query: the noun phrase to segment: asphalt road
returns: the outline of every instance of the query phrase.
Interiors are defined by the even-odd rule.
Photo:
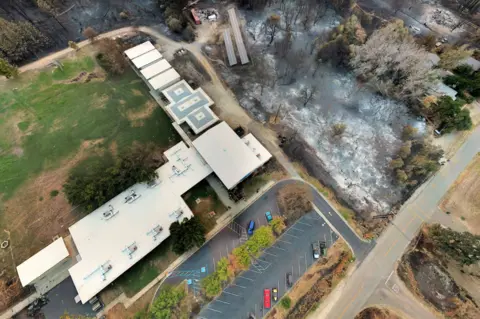
[[[248,312],[254,313],[257,318],[261,318],[269,309],[263,309],[263,289],[277,287],[279,300],[287,292],[286,273],[291,272],[295,283],[314,262],[311,243],[318,241],[325,241],[328,248],[338,239],[338,235],[333,232],[323,218],[315,212],[311,212],[300,219],[286,230],[273,246],[265,250],[259,258],[252,264],[248,270],[240,274],[231,284],[226,287],[220,295],[202,309],[198,317],[210,319],[231,318],[248,318]],[[272,307],[274,303],[272,299]]]
[[[325,311],[319,310],[310,316],[313,318],[354,318],[359,311],[370,304],[396,304],[395,295],[402,294],[408,294],[403,287],[395,287],[387,281],[397,261],[403,254],[405,249],[417,233],[424,222],[436,222],[431,219],[440,200],[448,190],[450,186],[480,150],[480,128],[477,128],[450,161],[432,178],[417,191],[403,207],[389,227],[383,232],[376,245],[362,263],[351,276],[343,289],[339,292],[340,298]],[[393,295],[388,297],[383,293],[384,299],[370,298],[377,290],[381,290],[386,287],[393,291]],[[423,307],[418,303],[413,303],[408,307],[418,307],[417,313],[422,312],[422,319],[436,318],[433,313],[422,311]]]

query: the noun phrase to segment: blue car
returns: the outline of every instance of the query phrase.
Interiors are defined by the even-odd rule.
[[[248,229],[247,231],[248,235],[252,235],[255,228],[255,222],[252,220],[251,220],[248,225]]]
[[[272,219],[272,215],[270,211],[267,211],[265,214],[267,222],[269,223],[271,222],[273,218]]]

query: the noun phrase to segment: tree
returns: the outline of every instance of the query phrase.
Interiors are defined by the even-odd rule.
[[[177,221],[170,225],[170,236],[172,240],[173,244],[172,250],[177,254],[182,254],[187,251],[194,247],[200,247],[205,241],[205,229],[198,218],[195,216],[190,219],[186,218],[180,223]]]
[[[95,41],[98,34],[93,28],[89,26],[90,27],[85,28],[83,32],[82,31],[82,35],[86,38],[90,40],[90,42],[94,42]]]
[[[234,259],[234,262],[239,264],[238,265],[243,269],[247,269],[250,264],[251,260],[251,257],[245,245],[244,245],[237,247],[232,251],[232,255]]]
[[[271,227],[273,232],[278,236],[284,231],[286,227],[284,218],[280,216],[274,216],[271,222],[270,223],[270,227]]]
[[[402,140],[405,141],[412,139],[417,133],[418,131],[418,129],[410,125],[405,125],[402,132]]]
[[[353,56],[350,63],[357,75],[372,86],[379,92],[385,95],[398,99],[414,99],[422,96],[432,88],[438,80],[438,76],[437,71],[432,69],[430,64],[426,63],[428,60],[428,53],[422,48],[417,45],[412,37],[404,26],[402,20],[395,20],[384,27],[375,31],[363,45],[354,46],[353,52]]]
[[[162,287],[157,298],[153,302],[150,309],[150,312],[153,317],[157,319],[166,319],[175,318],[177,313],[179,312],[179,305],[181,301],[185,296],[185,291],[180,287],[176,288],[166,285]]]
[[[184,40],[188,42],[192,42],[194,41],[196,36],[193,27],[189,25],[187,25],[187,26],[182,32],[182,36]]]
[[[44,10],[48,12],[53,15],[58,14],[60,10],[63,3],[63,1],[61,0],[35,0],[35,2],[39,8]]]
[[[258,228],[245,244],[246,247],[249,253],[256,255],[262,250],[272,245],[275,239],[274,235],[271,227],[265,226],[261,226],[263,227]]]
[[[213,272],[215,273],[210,274],[201,280],[201,285],[205,292],[208,297],[213,297],[217,295],[221,292],[222,288],[221,284],[221,280],[220,280],[217,272]]]
[[[183,27],[181,21],[174,17],[170,17],[166,22],[170,30],[174,32],[179,33],[182,31]]]
[[[439,67],[449,70],[453,69],[458,66],[459,62],[469,57],[473,54],[473,50],[468,50],[466,45],[457,47],[451,46],[444,50],[442,54],[440,54],[440,58]]]
[[[8,79],[14,77],[18,75],[18,68],[13,65],[12,65],[5,60],[1,58],[0,59],[0,75],[2,75],[6,77]]]
[[[397,182],[399,182],[401,184],[405,183],[408,179],[408,175],[406,174],[404,170],[398,169],[396,170],[396,174]]]
[[[280,302],[281,306],[285,309],[289,309],[291,306],[291,300],[289,296],[287,295],[282,298]]]
[[[114,40],[110,38],[104,38],[96,42],[98,50],[97,58],[100,64],[105,70],[111,74],[116,75],[123,74],[125,70],[128,66],[128,63],[123,54],[123,52],[126,48],[121,40]]]
[[[339,137],[343,135],[346,130],[347,127],[346,124],[342,123],[337,123],[332,126],[332,135],[335,137]]]
[[[401,158],[397,158],[390,161],[390,167],[394,169],[403,167],[404,166],[404,162]]]
[[[229,260],[225,257],[223,257],[217,262],[216,271],[218,275],[219,280],[223,282],[225,282],[232,278],[234,274],[233,274],[232,270],[229,266]]]
[[[273,14],[267,18],[264,25],[265,33],[270,39],[268,45],[269,46],[271,45],[274,40],[279,27],[281,18],[277,14]]]
[[[307,185],[297,183],[293,183],[284,186],[277,191],[277,201],[280,209],[285,217],[290,221],[295,221],[306,213],[311,211],[312,207],[311,201],[313,200],[313,196],[311,191]]]
[[[403,143],[399,150],[398,154],[400,157],[400,158],[404,159],[408,158],[408,157],[411,153],[411,149],[412,143],[411,141],[407,141]]]
[[[19,62],[34,55],[39,51],[49,46],[51,42],[45,35],[29,22],[23,22],[10,21],[0,18],[0,57],[2,57],[10,63]]]
[[[436,46],[437,40],[435,35],[431,33],[429,33],[424,37],[420,37],[418,41],[420,45],[424,46],[427,51],[431,51],[436,48]]]
[[[431,226],[428,233],[435,246],[435,248],[446,254],[454,260],[462,264],[471,265],[480,262],[480,236],[472,234],[468,232],[459,233],[449,228],[444,228],[437,224]]]
[[[463,108],[465,101],[458,99],[454,100],[448,96],[442,96],[432,108],[437,121],[441,124],[439,124],[439,130],[445,133],[451,132],[454,130],[467,130],[471,129],[472,125],[472,119],[471,121],[469,110]]]
[[[68,46],[73,49],[77,51],[79,50],[79,48],[77,44],[73,41],[68,41]]]
[[[317,87],[316,85],[312,85],[309,87],[305,87],[301,89],[300,94],[301,94],[301,98],[304,108],[315,96],[317,91]]]
[[[157,170],[159,161],[153,160],[151,151],[155,145],[151,144],[144,145],[138,144],[138,146],[133,146],[125,153],[121,154],[119,160],[114,160],[108,157],[93,157],[71,170],[66,183],[63,187],[68,201],[74,206],[79,206],[88,211],[92,211],[131,186],[137,183],[147,182],[148,183],[154,181],[157,177],[156,168]]]

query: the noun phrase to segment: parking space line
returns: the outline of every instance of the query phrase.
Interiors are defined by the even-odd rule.
[[[224,290],[223,293],[229,294],[235,296],[239,297],[241,296],[233,293],[231,293],[229,292]]]
[[[300,238],[298,236],[292,235],[286,232],[283,234],[289,236],[296,238]]]
[[[242,278],[253,282],[254,280],[253,279],[241,276],[239,276],[237,277]]]
[[[290,242],[278,239],[277,240],[277,241],[282,242],[288,244],[293,244]]]
[[[230,304],[229,305],[232,303],[227,302],[217,299],[212,301],[217,302],[218,302],[226,304]]]
[[[270,253],[266,251],[265,251],[262,253],[276,257],[278,256],[278,255]]]
[[[299,228],[297,228],[293,226],[291,226],[288,230],[292,229],[295,230],[304,232],[306,230]]]
[[[231,284],[231,285],[245,289],[247,288],[244,286],[239,285],[235,284]]]
[[[285,251],[287,250],[279,247],[274,246],[276,245],[272,245],[271,248],[274,248]]]
[[[310,224],[298,221],[296,223],[304,225],[311,227],[313,225]]]
[[[221,311],[208,307],[206,309],[219,313],[223,313]]]

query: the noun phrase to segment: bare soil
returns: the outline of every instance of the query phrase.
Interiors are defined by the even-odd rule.
[[[69,204],[61,189],[67,178],[69,170],[86,157],[100,140],[94,141],[85,141],[75,156],[63,162],[58,169],[46,171],[28,181],[18,190],[17,195],[8,200],[4,204],[1,223],[4,230],[0,238],[9,237],[10,241],[11,252],[7,250],[0,251],[0,273],[4,272],[5,277],[16,276],[15,267],[22,262],[52,242],[56,235],[62,236],[67,234],[69,225],[82,218],[82,214]],[[57,196],[51,197],[50,192],[54,190],[61,191]]]
[[[339,239],[328,251],[327,257],[322,259],[316,263],[296,282],[294,286],[287,295],[291,300],[291,305],[290,309],[284,309],[279,302],[269,313],[266,319],[303,318],[330,293],[344,276],[349,268],[352,264],[350,261],[352,256],[351,252],[343,240]]]
[[[440,206],[445,212],[449,212],[454,216],[461,221],[463,216],[463,222],[471,233],[479,235],[480,233],[480,156],[478,153],[469,165],[461,175],[457,179],[450,188],[440,205]]]
[[[136,110],[129,109],[127,113],[127,118],[131,121],[133,122],[139,120],[143,120],[147,118],[152,114],[154,110],[157,105],[156,104],[153,100],[148,100],[140,109]]]
[[[398,315],[391,310],[386,308],[374,307],[368,307],[355,316],[355,319],[402,319],[402,317]]]
[[[156,290],[159,285],[155,285],[127,309],[123,304],[119,303],[109,310],[106,315],[107,319],[126,319],[133,318],[137,312],[144,311],[142,310],[147,310]]]
[[[412,246],[406,254],[404,254],[398,268],[398,274],[405,284],[415,295],[421,299],[434,311],[450,318],[469,319],[480,318],[480,310],[475,300],[469,292],[468,287],[459,285],[462,281],[455,281],[451,271],[452,267],[458,268],[455,272],[459,271],[461,266],[452,263],[448,264],[444,257],[434,254],[434,248],[433,244],[428,237],[428,228],[424,227],[413,243]]]

